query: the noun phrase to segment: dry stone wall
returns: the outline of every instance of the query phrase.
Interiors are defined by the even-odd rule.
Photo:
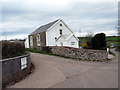
[[[49,47],[51,48],[51,52],[54,54],[57,54],[58,55],[67,57],[81,60],[85,60],[96,61],[102,61],[107,60],[108,56],[108,55],[107,51],[103,50],[97,50],[83,49],[68,47],[55,46],[53,46],[55,47]]]

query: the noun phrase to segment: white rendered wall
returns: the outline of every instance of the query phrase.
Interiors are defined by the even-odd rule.
[[[64,35],[68,34],[72,34],[72,32],[66,27],[62,21],[61,21],[58,23],[50,29],[51,30],[46,31],[46,46],[61,46],[60,42],[56,42],[55,40],[55,36],[57,39],[60,35],[59,29],[62,29],[62,34]],[[67,46],[74,47],[78,48],[78,42],[74,36],[73,36],[68,40],[70,41],[64,42],[63,41],[63,46]],[[71,46],[71,42],[75,42],[75,45],[73,46]],[[59,25],[62,24],[62,26]]]
[[[68,43],[70,46],[71,47],[79,48],[79,46],[78,42],[74,36],[72,36],[68,41]],[[75,42],[75,44],[73,45],[71,45],[71,42]]]
[[[29,48],[29,42],[28,38],[27,38],[24,43],[25,43],[25,48]]]
[[[71,31],[64,25],[62,21],[60,21],[60,22],[50,29],[51,30],[46,31],[46,46],[56,46],[55,37],[58,38],[60,35],[59,29],[63,29],[62,30],[63,35],[70,34],[71,34]],[[59,25],[62,24],[62,26]],[[59,45],[59,44],[58,43],[58,45]]]

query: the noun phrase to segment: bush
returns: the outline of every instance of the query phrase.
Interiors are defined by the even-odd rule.
[[[79,45],[83,47],[86,48],[89,46],[85,43],[82,43]]]
[[[13,42],[5,41],[0,42],[2,43],[2,59],[7,58],[11,58],[16,56],[23,55],[25,52],[25,47],[23,43],[24,42]]]
[[[103,33],[99,33],[101,34],[96,34],[92,39],[91,44],[93,49],[104,50],[106,50],[106,35]]]

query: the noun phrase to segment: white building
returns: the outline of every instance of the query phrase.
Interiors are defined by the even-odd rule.
[[[62,20],[59,19],[57,20],[42,26],[37,29],[32,33],[29,35],[29,44],[30,48],[34,48],[42,46],[66,46],[78,48],[79,46],[78,40],[79,42],[79,40],[73,33],[69,28]]]
[[[30,39],[26,38],[25,43],[25,48],[29,48],[29,40]]]

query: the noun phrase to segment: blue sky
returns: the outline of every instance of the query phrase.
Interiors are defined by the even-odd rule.
[[[95,34],[98,33],[103,32],[107,34],[105,35],[117,35],[116,28],[117,28],[118,16],[118,1],[114,0],[110,1],[111,0],[92,0],[91,2],[87,0],[84,0],[84,2],[81,0],[29,0],[23,0],[25,1],[19,0],[6,0],[2,1],[2,6],[0,6],[0,8],[2,11],[2,22],[0,22],[2,26],[0,28],[2,31],[2,39],[4,39],[6,35],[9,38],[7,39],[21,38],[21,39],[25,38],[36,29],[40,26],[55,20],[58,19],[62,19],[70,28],[75,34],[77,36],[79,36],[79,30],[81,30],[81,36],[85,36],[87,33],[92,32]]]

